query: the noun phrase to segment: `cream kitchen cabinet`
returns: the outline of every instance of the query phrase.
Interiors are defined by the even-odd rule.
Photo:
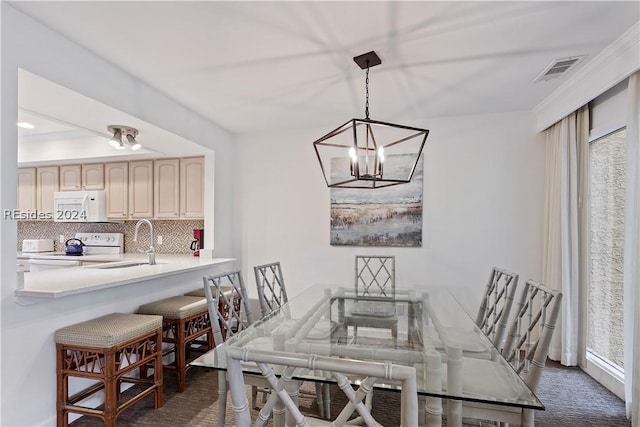
[[[81,189],[81,165],[67,165],[63,166],[60,166],[59,172],[60,174],[60,191],[75,191]]]
[[[17,207],[20,212],[25,213],[28,211],[34,212],[37,208],[36,183],[36,168],[18,168],[17,175]]]
[[[81,185],[83,190],[104,190],[104,164],[100,163],[94,164],[83,164],[82,167]]]
[[[180,159],[161,159],[154,161],[154,188],[153,192],[154,214],[154,218],[174,219],[179,218],[180,214]]]
[[[128,179],[129,205],[129,218],[152,218],[154,214],[153,209],[153,160],[151,160],[129,162]]]
[[[106,163],[104,166],[104,181],[106,193],[107,215],[108,219],[118,219],[123,220],[128,218],[129,214],[129,190],[128,185],[129,167],[129,163],[125,162],[119,162],[115,163]]]
[[[204,218],[204,157],[197,157],[193,158],[180,158],[180,218],[195,218],[199,219]]]
[[[104,164],[100,163],[96,164],[69,165],[60,166],[60,191],[94,190],[101,190],[105,189],[104,176]]]
[[[51,166],[47,167],[40,167],[36,168],[36,207],[40,214],[50,214],[53,220],[54,201],[53,200],[54,192],[59,191],[59,171],[58,166]]]

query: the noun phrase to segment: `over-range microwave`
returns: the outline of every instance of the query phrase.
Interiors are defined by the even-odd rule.
[[[54,211],[53,213],[55,222],[107,222],[106,209],[106,192],[103,190],[95,191],[66,191],[54,193]]]

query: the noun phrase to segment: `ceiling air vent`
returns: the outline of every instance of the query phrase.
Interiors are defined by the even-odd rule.
[[[560,77],[565,74],[568,70],[572,68],[586,57],[586,54],[581,56],[576,56],[558,59],[553,60],[536,78],[533,82],[541,81],[545,81],[553,79]]]

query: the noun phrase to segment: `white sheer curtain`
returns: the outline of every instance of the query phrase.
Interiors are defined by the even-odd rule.
[[[625,359],[625,396],[627,415],[632,421],[632,427],[640,427],[640,70],[630,77],[628,87],[628,103],[626,173],[624,256],[624,298],[625,302],[624,325]]]
[[[589,125],[588,107],[584,106],[545,131],[546,137],[545,193],[543,249],[543,283],[563,293],[561,313],[550,348],[549,357],[568,366],[577,365],[580,354],[579,320],[580,312],[580,301],[588,283],[588,233],[589,145],[588,139]]]

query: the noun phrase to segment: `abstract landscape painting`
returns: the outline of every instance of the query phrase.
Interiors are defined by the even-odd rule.
[[[376,189],[356,189],[332,188],[330,193],[331,201],[330,213],[331,217],[330,236],[330,244],[336,246],[381,246],[404,247],[420,247],[422,243],[422,210],[423,188],[423,160],[421,156],[412,179],[410,183]],[[393,160],[390,155],[385,161],[390,167]]]

